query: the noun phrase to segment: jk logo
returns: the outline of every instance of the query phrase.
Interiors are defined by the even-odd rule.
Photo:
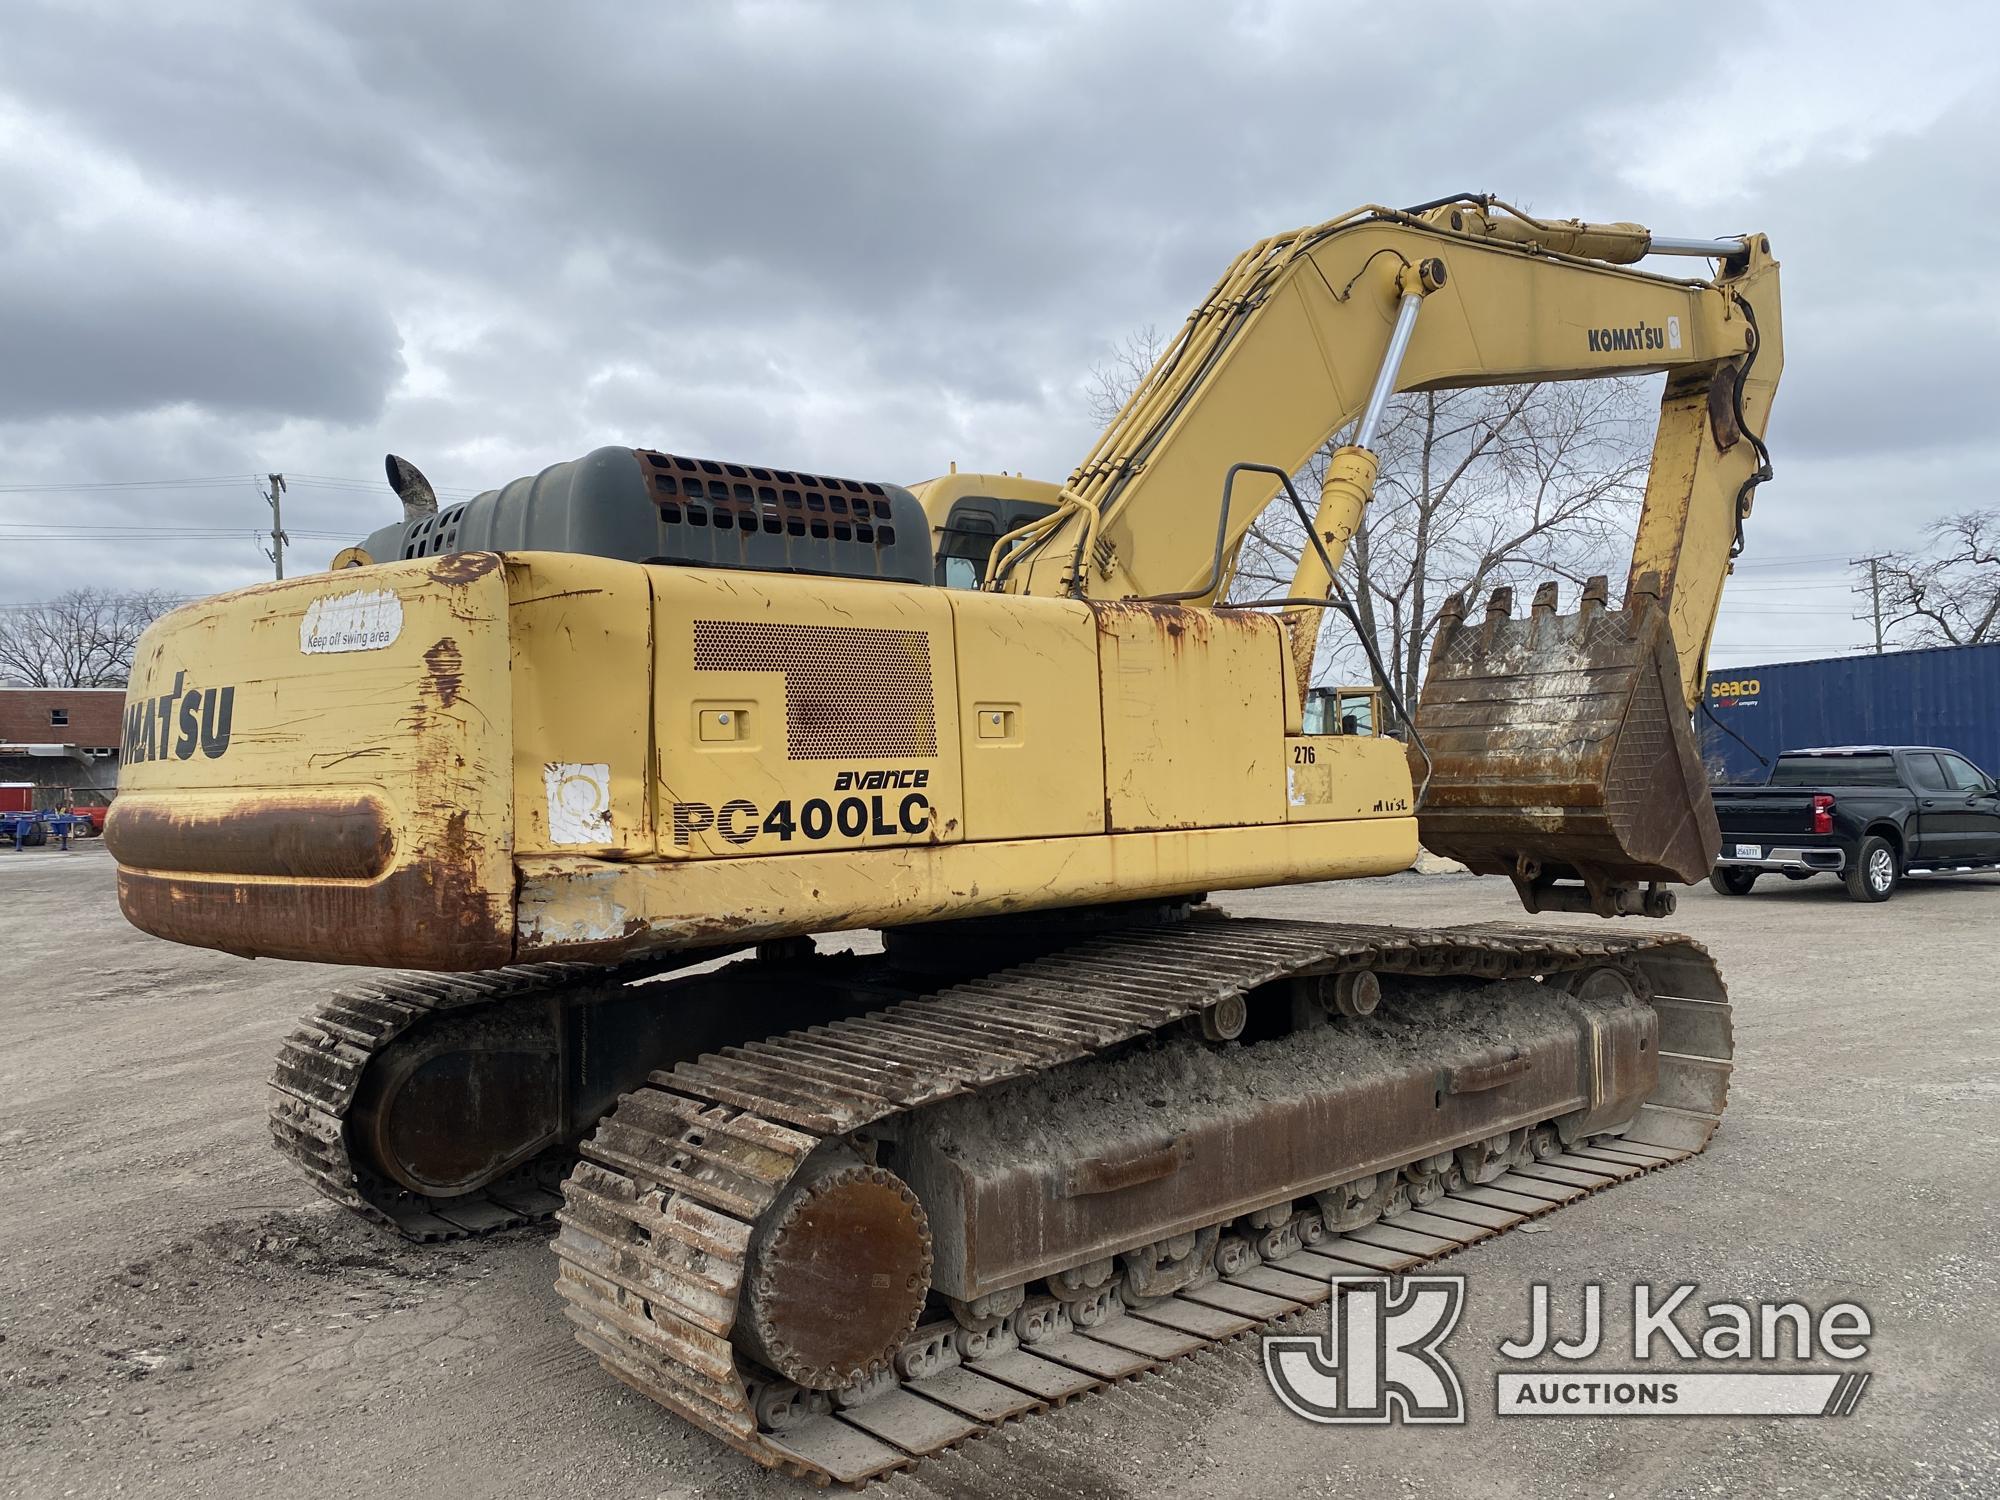
[[[1330,1303],[1327,1336],[1266,1336],[1263,1340],[1265,1373],[1280,1401],[1295,1414],[1317,1423],[1389,1423],[1464,1424],[1464,1395],[1456,1372],[1439,1349],[1459,1321],[1464,1301],[1464,1278],[1445,1276],[1405,1276],[1392,1296],[1390,1278],[1332,1278],[1335,1300]]]

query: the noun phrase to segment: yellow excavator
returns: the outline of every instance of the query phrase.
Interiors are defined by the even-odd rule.
[[[582,1342],[615,1376],[762,1462],[826,1481],[863,1482],[990,1426],[1325,1299],[1330,1277],[1405,1269],[1703,1147],[1723,1110],[1731,1057],[1728,997],[1713,963],[1686,938],[1574,925],[1418,929],[1225,917],[1208,892],[1396,873],[1425,845],[1515,883],[1526,909],[1662,916],[1718,850],[1690,724],[1723,585],[1769,457],[1761,439],[1782,361],[1777,269],[1764,236],[1670,241],[1635,225],[1546,220],[1474,195],[1397,210],[1373,206],[1256,243],[1233,262],[1066,484],[957,472],[914,487],[612,447],[444,508],[413,465],[387,463],[405,513],[320,572],[187,605],[145,634],[128,697],[123,783],[106,832],[128,920],[161,938],[240,954],[392,968],[331,998],[284,1043],[272,1085],[273,1136],[326,1195],[394,1233],[439,1240],[555,1218],[559,1294]],[[1565,614],[1550,582],[1518,618],[1507,589],[1447,612],[1414,710],[1391,685],[1314,692],[1315,645],[1354,616],[1339,574],[1376,482],[1376,438],[1395,392],[1664,372],[1660,425],[1622,603],[1596,577]],[[1292,587],[1274,599],[1232,596],[1238,548],[1267,505],[1291,508],[1305,543]],[[1342,432],[1311,507],[1290,478]],[[879,930],[880,951],[822,949],[816,934]],[[1633,269],[1660,255],[1694,257],[1695,280]]]

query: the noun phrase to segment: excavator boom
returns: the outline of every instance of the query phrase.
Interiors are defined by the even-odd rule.
[[[1497,592],[1479,629],[1461,628],[1469,601],[1450,597],[1437,615],[1432,669],[1412,735],[1427,794],[1420,816],[1426,843],[1484,872],[1515,877],[1527,905],[1664,914],[1671,901],[1639,896],[1637,884],[1700,878],[1715,855],[1717,835],[1690,729],[1723,587],[1755,486],[1770,473],[1762,433],[1782,363],[1776,264],[1761,234],[1714,241],[1662,240],[1638,225],[1538,221],[1488,199],[1463,198],[1402,212],[1372,206],[1251,246],[1229,267],[1070,478],[1055,512],[1001,540],[988,575],[993,586],[1015,592],[1214,603],[1228,592],[1237,548],[1288,475],[1345,430],[1352,439],[1334,451],[1286,607],[1299,693],[1308,688],[1325,606],[1373,491],[1378,461],[1372,445],[1388,397],[1397,392],[1664,372],[1668,378],[1622,608],[1609,611],[1602,579],[1566,617],[1544,587],[1528,620],[1507,622],[1512,591]],[[1711,279],[1675,279],[1630,268],[1647,254],[1713,257],[1720,267]]]

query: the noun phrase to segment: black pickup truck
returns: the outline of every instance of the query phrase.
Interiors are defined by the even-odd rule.
[[[1747,895],[1761,873],[1776,872],[1797,880],[1823,872],[1842,876],[1853,900],[1886,901],[1907,872],[2000,867],[2000,790],[1993,779],[1953,750],[1916,746],[1845,746],[1792,751],[1779,756],[1765,785],[1712,788],[1723,843],[1710,882],[1719,893]]]

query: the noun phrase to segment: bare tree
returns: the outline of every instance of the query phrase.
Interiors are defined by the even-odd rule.
[[[1909,627],[1904,641],[1913,645],[1960,645],[2000,641],[2000,510],[1968,511],[1940,520],[1927,528],[1932,548],[1927,554],[1889,554],[1879,564],[1886,628]]]
[[[1577,581],[1609,568],[1630,532],[1648,469],[1653,417],[1645,378],[1420,392],[1396,398],[1375,445],[1381,462],[1375,498],[1343,560],[1341,575],[1362,622],[1406,702],[1415,703],[1430,643],[1446,601],[1455,595],[1472,614],[1479,596],[1491,588],[1555,577]],[[1244,599],[1282,592],[1289,586],[1305,536],[1297,515],[1281,500],[1254,523],[1238,553],[1232,598]],[[1115,345],[1111,357],[1093,369],[1087,390],[1091,414],[1108,425],[1155,363],[1163,343],[1149,326]],[[1368,676],[1365,658],[1343,620],[1330,616],[1325,628],[1329,667],[1351,680]],[[1336,435],[1294,479],[1308,510],[1317,504],[1328,458],[1347,434]]]
[[[88,588],[73,590],[47,602],[0,607],[0,680],[36,687],[100,687],[124,685],[129,677],[134,649],[145,628],[178,601],[161,591],[114,592]]]
[[[1374,500],[1343,561],[1341,578],[1405,701],[1415,702],[1433,635],[1447,601],[1455,597],[1469,614],[1488,589],[1554,577],[1577,582],[1610,566],[1643,494],[1651,431],[1641,381],[1624,380],[1495,387],[1413,394],[1398,398],[1376,444],[1382,463]],[[1238,598],[1288,586],[1304,539],[1296,514],[1282,504],[1269,509],[1251,531],[1238,561]],[[1329,621],[1330,663],[1353,675],[1366,675],[1345,623]],[[1315,503],[1331,444],[1299,475],[1302,498]]]
[[[1155,326],[1149,324],[1114,344],[1108,358],[1092,368],[1086,384],[1086,402],[1089,413],[1103,427],[1108,427],[1158,360],[1165,342]]]

